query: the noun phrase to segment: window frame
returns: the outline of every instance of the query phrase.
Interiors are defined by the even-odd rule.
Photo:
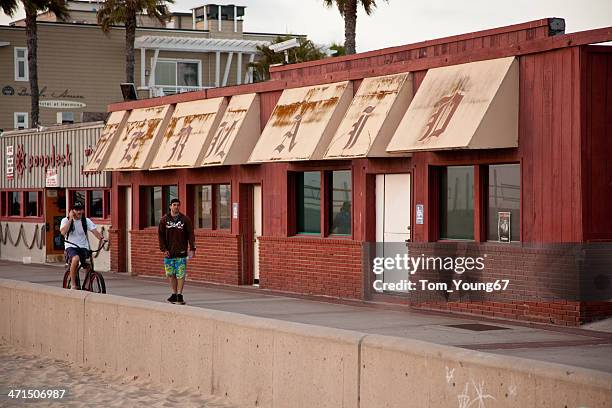
[[[162,191],[162,202],[161,206],[162,212],[162,217],[167,214],[169,205],[168,197],[168,189],[171,187],[176,187],[177,192],[176,197],[180,199],[180,192],[179,183],[173,184],[160,184],[144,185],[140,186],[139,191],[139,198],[141,206],[144,205],[143,211],[140,211],[140,229],[146,229],[157,228],[159,220],[153,225],[148,225],[148,212],[150,203],[146,200],[142,199],[146,197],[144,193],[148,189],[152,189],[158,187],[160,187]]]
[[[188,208],[188,214],[192,220],[194,220],[194,230],[213,231],[224,233],[230,233],[232,230],[233,216],[232,218],[233,193],[232,182],[227,182],[204,183],[198,184],[192,184],[188,185],[188,192],[191,199],[187,200],[191,203],[191,208]],[[196,201],[196,191],[198,187],[202,187],[205,186],[211,186],[211,228],[203,227],[199,227],[199,223],[195,223],[196,217],[196,211],[198,211],[195,205]],[[218,200],[217,198],[219,186],[229,186],[230,191],[229,208],[230,213],[229,216],[230,221],[229,228],[219,228],[218,223]]]
[[[31,221],[42,221],[44,217],[44,195],[42,189],[8,189],[0,191],[0,219],[4,221],[13,221],[24,220]],[[9,193],[17,193],[20,197],[20,211],[19,215],[9,215],[9,205],[8,201]],[[36,193],[36,215],[30,216],[25,215],[26,213],[26,205],[25,201],[26,193]]]
[[[29,114],[26,112],[14,112],[14,129],[28,129],[29,127]],[[20,116],[23,115],[24,119],[24,126],[25,127],[21,128],[18,126],[18,116]]]
[[[68,209],[72,208],[74,202],[74,192],[81,191],[85,192],[85,206],[86,216],[94,221],[105,223],[103,222],[110,222],[112,205],[111,202],[111,188],[69,188],[67,195]],[[90,217],[90,206],[91,208],[90,196],[92,191],[102,191],[103,199],[102,205],[103,211],[103,217]]]
[[[343,239],[349,240],[354,239],[355,228],[354,215],[355,192],[353,168],[349,167],[342,167],[334,168],[333,167],[321,169],[308,169],[292,170],[288,171],[288,189],[289,195],[287,216],[288,236],[307,238],[309,237],[316,238]],[[321,197],[320,220],[321,224],[320,233],[313,233],[299,232],[297,229],[298,222],[297,217],[297,179],[298,175],[305,172],[320,172],[321,188]],[[336,171],[349,171],[351,179],[351,201],[350,224],[350,234],[331,234],[331,204],[333,188],[332,174]]]
[[[152,81],[153,87],[162,89],[175,87],[175,93],[179,93],[179,89],[185,87],[178,84],[178,62],[189,63],[197,63],[198,68],[197,71],[197,85],[194,87],[202,88],[203,77],[202,76],[202,60],[198,59],[167,58],[157,58],[156,64],[160,62],[170,62],[174,64],[175,80],[175,85],[170,85],[158,84],[155,72],[157,66],[151,70]],[[154,58],[151,58],[151,66],[153,66],[153,62]]]
[[[20,82],[30,81],[29,80],[28,54],[28,47],[14,47],[14,80]],[[24,76],[22,77],[19,76],[19,65],[20,61],[24,63]],[[24,51],[24,57],[18,57],[18,51]]]
[[[483,168],[483,183],[482,187],[483,195],[482,221],[483,229],[483,241],[495,244],[509,244],[507,243],[496,240],[488,240],[489,216],[489,207],[488,203],[489,193],[489,170],[491,166],[516,165],[519,169],[519,218],[518,222],[519,228],[518,240],[512,240],[508,243],[519,243],[522,242],[522,219],[523,213],[522,209],[523,197],[522,190],[523,186],[522,179],[522,165],[520,161],[511,161],[513,162],[491,163],[482,166]]]

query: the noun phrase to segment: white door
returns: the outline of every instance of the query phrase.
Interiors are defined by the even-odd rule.
[[[403,255],[407,253],[406,241],[410,240],[411,201],[410,196],[410,173],[384,174],[376,176],[376,226],[377,256],[394,257],[398,254]],[[403,270],[385,270],[383,277],[383,282],[397,282],[408,279],[407,271]]]
[[[126,271],[128,274],[132,274],[131,259],[131,236],[130,232],[132,228],[132,200],[131,187],[125,187],[125,212],[126,244]]]
[[[258,239],[262,233],[262,210],[261,189],[261,185],[254,185],[253,192],[253,210],[254,216],[253,220],[254,224],[254,233],[253,242],[254,246],[253,251],[253,273],[254,281],[257,285],[259,281],[259,243]]]

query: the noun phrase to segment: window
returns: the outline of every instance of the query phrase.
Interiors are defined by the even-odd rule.
[[[69,192],[70,199],[69,206],[72,207],[76,202],[80,202],[84,207],[86,216],[90,218],[106,218],[110,217],[110,190],[96,189],[98,190],[73,190]]]
[[[159,87],[164,94],[171,94],[199,89],[201,84],[200,82],[201,74],[201,61],[197,60],[158,60],[155,69],[154,78],[155,86]]]
[[[213,199],[212,192],[212,185],[203,185],[201,186],[196,186],[195,190],[196,202],[195,217],[194,223],[197,228],[201,228],[212,229],[213,214],[212,213],[213,207],[212,203]]]
[[[216,225],[217,229],[221,229],[228,230],[231,228],[231,186],[228,184],[217,185],[216,194]]]
[[[194,224],[196,228],[200,228],[218,230],[231,230],[231,184],[220,184],[212,185],[208,185],[203,185],[195,186],[194,190],[195,198]]]
[[[168,211],[170,202],[174,198],[178,198],[178,188],[175,184],[170,186],[151,186],[142,188],[143,193],[141,196],[143,199],[143,203],[145,207],[145,214],[144,227],[150,227],[157,226],[163,214]]]
[[[297,174],[296,181],[296,216],[297,214],[296,227],[297,233],[306,234],[321,234],[321,172],[306,172]]]
[[[490,165],[488,169],[488,206],[487,239],[493,241],[498,241],[500,237],[498,229],[500,222],[500,212],[510,212],[510,229],[509,233],[511,241],[520,241],[520,164],[503,164],[501,165]],[[505,221],[502,215],[501,223]]]
[[[74,122],[74,112],[58,112],[57,115],[57,123],[60,124],[73,124]]]
[[[14,129],[24,129],[28,128],[28,113],[24,112],[15,112],[14,115]]]
[[[350,170],[340,170],[338,171],[312,171],[295,173],[295,230],[296,234],[331,235],[352,235],[352,176]],[[322,224],[326,226],[325,232],[321,228]]]
[[[473,166],[451,166],[442,169],[440,176],[440,239],[453,239],[474,240],[474,170]]]
[[[103,205],[104,197],[104,192],[101,190],[93,190],[88,192],[88,202],[87,213],[88,217],[93,218],[104,218],[104,209]]]
[[[17,191],[8,192],[8,216],[21,216],[22,193]]]
[[[39,217],[38,206],[38,192],[34,191],[24,192],[25,203],[24,207],[25,211],[25,217]]]
[[[329,208],[330,212],[330,234],[347,235],[351,235],[352,193],[351,170],[335,171],[331,172],[332,185],[331,204]]]
[[[14,47],[14,81],[29,81],[29,76],[27,54],[27,47]]]

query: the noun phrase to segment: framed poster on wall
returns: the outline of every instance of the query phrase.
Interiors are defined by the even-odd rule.
[[[498,212],[498,232],[499,242],[511,242],[511,221],[510,223],[511,213],[509,212]]]

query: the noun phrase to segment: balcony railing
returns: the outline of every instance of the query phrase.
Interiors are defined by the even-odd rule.
[[[195,91],[207,89],[213,87],[195,86],[181,86],[161,85],[157,85],[149,88],[150,97],[156,97],[170,95],[180,93]]]

